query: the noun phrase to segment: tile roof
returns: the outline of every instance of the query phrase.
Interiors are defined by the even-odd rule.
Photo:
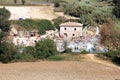
[[[83,25],[83,24],[75,22],[68,22],[60,24],[60,27],[82,27]]]

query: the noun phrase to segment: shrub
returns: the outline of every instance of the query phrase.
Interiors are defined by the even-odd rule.
[[[31,46],[28,46],[24,48],[23,53],[28,54],[32,54],[32,56],[35,52],[35,48]]]
[[[116,64],[120,65],[120,55],[119,57],[117,56],[112,58],[112,62],[116,63]]]
[[[107,53],[99,54],[97,56],[103,59],[107,59],[110,60],[115,63],[120,65],[120,50],[119,49],[117,50],[111,50]]]
[[[21,53],[18,51],[19,52],[14,55],[14,60],[12,61],[35,61],[36,59],[34,57],[35,52],[35,48],[31,46],[26,46],[28,47],[23,47],[23,51]]]
[[[60,5],[60,3],[59,2],[55,2],[54,7],[59,7]]]
[[[10,27],[10,21],[8,20],[10,16],[10,12],[4,7],[5,8],[0,8],[0,29],[3,31],[8,32],[8,31]]]
[[[90,53],[88,51],[84,50],[79,53],[84,54]]]
[[[14,45],[11,43],[2,43],[0,46],[0,61],[4,62],[2,63],[7,63],[13,60],[15,58],[13,58],[17,51],[15,45]]]
[[[72,51],[72,49],[70,48],[65,48],[65,49],[64,53],[71,53]]]
[[[64,57],[58,55],[54,55],[47,58],[50,60],[55,61],[59,61],[64,60]]]
[[[40,41],[36,44],[35,49],[36,47],[36,53],[34,55],[37,59],[41,59],[48,58],[48,57],[53,55],[57,53],[56,45],[55,45],[54,41],[49,39],[45,39],[45,40]]]
[[[14,55],[14,57],[13,61],[16,61],[14,62],[19,61],[35,61],[36,60],[32,54],[20,53],[18,53]]]
[[[118,18],[120,18],[120,0],[113,0],[113,1],[115,5],[115,7],[113,9],[113,14]]]
[[[36,20],[28,19],[24,19],[26,20],[12,21],[13,24],[17,24],[21,26],[23,28],[29,31],[30,30],[34,29],[38,29],[40,34],[45,34],[46,32],[46,30],[55,30],[54,26],[53,26],[51,21],[47,20],[43,19],[45,20]]]
[[[64,8],[64,13],[75,17],[80,17],[81,14],[91,14],[94,9],[93,7],[87,6],[80,6],[75,3],[67,5],[65,9]]]
[[[66,21],[67,20],[63,17],[59,17],[53,20],[54,22],[54,24],[55,28],[59,29],[60,28],[60,24]]]

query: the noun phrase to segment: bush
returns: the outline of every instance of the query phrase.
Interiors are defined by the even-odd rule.
[[[18,51],[19,52],[14,55],[14,60],[12,61],[35,61],[36,59],[34,57],[35,52],[35,48],[31,46],[26,46],[28,47],[24,47],[22,52],[21,53]]]
[[[15,53],[16,55],[17,50],[15,46],[16,45],[14,45],[11,43],[2,43],[0,46],[0,61],[4,62],[2,63],[7,63],[13,60],[14,58]]]
[[[120,50],[119,49],[117,50],[111,50],[107,53],[99,54],[97,56],[103,59],[107,59],[110,60],[115,63],[119,65],[120,65]]]
[[[67,20],[63,17],[59,17],[53,20],[54,22],[54,24],[55,28],[60,29],[60,24],[66,21]]]
[[[10,16],[10,12],[4,7],[5,8],[0,8],[0,29],[3,31],[8,32],[8,31],[10,27],[10,21],[8,20]]]
[[[113,1],[115,5],[115,7],[113,9],[113,14],[118,18],[120,18],[120,0],[113,0]]]
[[[37,59],[41,59],[48,58],[48,57],[56,54],[57,52],[56,45],[53,40],[47,39],[40,41],[36,44],[35,49],[36,47],[36,53],[34,55]]]
[[[60,5],[60,3],[59,2],[55,2],[54,7],[59,7]]]
[[[55,30],[55,29],[51,21],[43,19],[44,20],[36,20],[28,19],[24,19],[26,20],[12,21],[13,24],[17,24],[21,26],[23,28],[29,31],[30,30],[34,29],[38,29],[40,34],[45,34],[46,32],[46,30]]]
[[[112,58],[112,62],[116,63],[116,64],[120,65],[120,55],[119,57],[117,56]]]
[[[88,51],[84,50],[79,53],[84,54],[90,53]]]
[[[64,57],[58,55],[54,55],[47,58],[50,60],[55,61],[59,61],[64,60]]]
[[[64,53],[71,53],[72,51],[72,49],[70,48],[65,48],[65,49]]]
[[[12,60],[16,62],[17,61],[35,61],[36,60],[32,54],[20,53],[18,53],[14,55],[14,60]]]
[[[64,13],[75,17],[80,17],[81,14],[91,14],[94,9],[95,8],[88,6],[90,7],[86,6],[80,6],[75,3],[67,5],[65,9],[64,8]]]
[[[23,49],[23,53],[28,54],[29,54],[33,55],[35,52],[35,48],[31,46],[28,46]]]

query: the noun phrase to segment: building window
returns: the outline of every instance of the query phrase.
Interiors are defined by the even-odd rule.
[[[74,31],[76,31],[76,28],[74,28]]]
[[[72,35],[75,36],[75,34]]]
[[[66,28],[63,29],[66,30]]]

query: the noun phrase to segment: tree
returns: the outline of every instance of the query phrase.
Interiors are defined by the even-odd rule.
[[[10,16],[10,12],[4,7],[2,8],[0,8],[0,29],[3,31],[8,32],[8,31],[10,27],[10,21],[8,20]]]
[[[74,4],[68,4],[64,10],[64,13],[75,17],[80,17],[82,13],[83,14],[91,14],[94,9],[95,8],[88,6],[90,7],[86,6],[81,6],[76,3],[72,3]]]
[[[27,2],[25,0],[21,0],[23,6],[25,3]]]
[[[35,52],[35,48],[31,46],[28,46],[23,49],[23,53],[28,54],[32,54],[32,56]]]
[[[119,49],[120,47],[120,31],[119,33],[120,29],[120,28],[116,26],[116,24],[113,20],[109,19],[108,21],[110,22],[106,23],[105,23],[101,29],[101,43],[108,47],[110,48],[108,49]]]
[[[120,18],[120,0],[113,0],[113,2],[115,5],[115,7],[113,9],[113,14],[118,18]]]
[[[53,20],[54,22],[54,24],[55,28],[60,29],[60,24],[66,21],[67,20],[63,17],[59,17]]]
[[[55,28],[52,23],[51,21],[43,19],[41,20],[36,20],[28,19],[24,19],[26,20],[21,20],[13,22],[14,24],[18,24],[19,25],[25,29],[27,30],[38,29],[39,34],[45,34],[46,32],[46,30],[55,30]]]
[[[36,53],[34,54],[36,58],[40,59],[47,58],[50,56],[51,56],[57,53],[56,45],[53,40],[47,39],[40,41],[36,44],[35,49],[36,47]]]
[[[55,5],[53,6],[58,7],[60,6],[60,3],[59,2],[55,2]]]
[[[14,0],[15,5],[17,2],[17,0]]]
[[[17,51],[15,45],[11,43],[10,43],[5,42],[1,44],[0,47],[0,61],[4,62],[2,63],[7,63],[13,60],[14,58],[14,56]]]

